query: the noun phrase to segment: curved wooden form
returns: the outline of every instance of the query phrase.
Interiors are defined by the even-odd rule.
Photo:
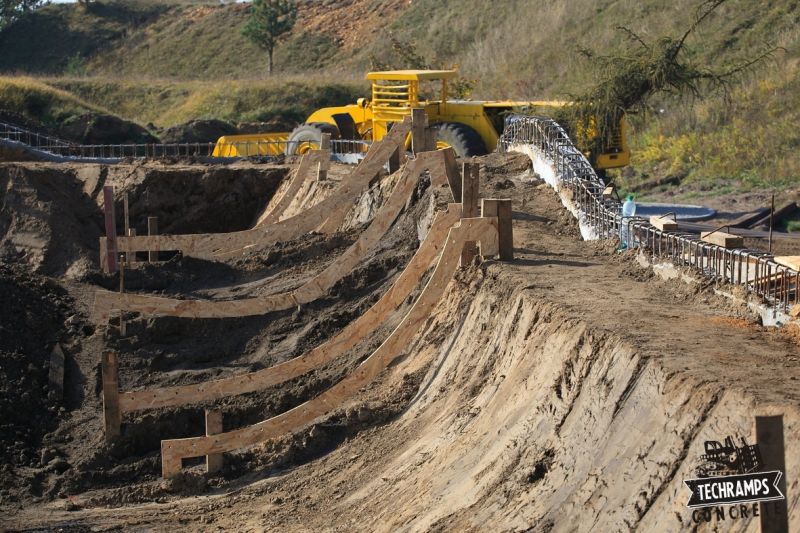
[[[377,244],[394,222],[411,196],[420,178],[426,170],[430,172],[432,186],[443,186],[448,184],[445,152],[453,150],[449,148],[439,151],[422,153],[415,159],[408,162],[404,168],[400,179],[388,199],[381,207],[370,225],[351,246],[324,270],[294,290],[273,295],[226,301],[202,300],[187,300],[109,291],[100,289],[96,291],[92,317],[96,323],[104,323],[114,313],[121,310],[137,312],[150,316],[172,316],[192,318],[217,318],[259,315],[287,309],[313,301],[325,295],[335,283],[348,273],[361,261],[365,254]]]
[[[330,163],[331,150],[315,150],[303,155],[299,164],[294,174],[287,187],[283,189],[281,197],[271,202],[257,220],[255,226],[259,226],[267,224],[273,224],[277,222],[283,214],[304,183],[312,178],[316,170],[324,165],[326,171]]]
[[[386,137],[379,142],[372,145],[367,155],[349,177],[343,181],[333,194],[302,213],[271,225],[263,225],[237,232],[209,234],[196,234],[117,237],[117,251],[131,253],[141,251],[157,250],[164,251],[180,251],[189,256],[207,259],[216,259],[223,258],[227,255],[237,255],[254,246],[271,244],[295,238],[318,228],[332,216],[337,216],[340,210],[348,210],[354,201],[380,171],[388,159],[399,150],[404,153],[405,139],[411,128],[410,117],[395,125]]]
[[[449,204],[447,211],[437,213],[429,233],[409,263],[394,283],[375,304],[357,319],[346,326],[339,334],[301,356],[262,370],[201,383],[147,390],[126,392],[119,395],[119,409],[122,414],[149,409],[180,406],[212,401],[220,398],[248,393],[281,383],[327,364],[360,342],[403,303],[439,255],[450,229],[460,220],[461,204]]]
[[[288,432],[296,431],[339,405],[372,380],[395,359],[400,355],[409,339],[415,334],[439,301],[452,275],[459,263],[464,243],[470,241],[479,241],[484,254],[493,255],[497,253],[498,243],[497,218],[461,219],[461,226],[454,227],[449,231],[444,249],[433,273],[426,286],[406,316],[388,338],[350,375],[315,398],[279,415],[256,424],[232,431],[209,436],[166,440],[162,441],[162,476],[169,477],[180,472],[182,465],[182,459],[226,452],[254,445]]]

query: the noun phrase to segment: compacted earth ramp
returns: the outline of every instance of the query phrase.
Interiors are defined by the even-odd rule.
[[[254,246],[262,246],[295,238],[321,227],[333,232],[341,223],[353,202],[381,170],[392,155],[402,150],[411,127],[410,119],[400,123],[381,141],[372,145],[367,155],[334,193],[301,214],[268,225],[260,224],[248,230],[221,234],[160,235],[154,236],[117,236],[114,244],[118,252],[131,253],[150,251],[179,251],[188,256],[209,259],[221,259],[237,255]]]
[[[271,390],[220,399],[210,405],[224,416],[220,431],[203,432],[203,410],[182,404],[178,410],[162,407],[131,421],[116,443],[104,444],[99,370],[100,350],[118,349],[127,391],[144,390],[223,363],[208,354],[204,367],[188,358],[164,369],[164,355],[146,358],[149,349],[134,337],[117,340],[111,326],[82,337],[82,348],[66,347],[74,365],[68,375],[79,391],[45,441],[42,466],[23,465],[15,458],[3,473],[2,524],[9,529],[263,531],[759,531],[760,514],[776,512],[774,507],[728,506],[705,515],[686,507],[691,493],[683,481],[696,478],[709,442],[732,436],[756,442],[755,417],[782,415],[789,531],[800,529],[800,457],[794,445],[800,438],[800,336],[794,324],[781,329],[764,329],[748,310],[733,287],[712,284],[682,268],[652,270],[636,250],[619,253],[615,241],[585,242],[557,194],[531,172],[527,156],[493,154],[480,159],[482,197],[513,197],[514,261],[462,261],[418,323],[401,337],[392,334],[415,305],[404,301],[393,315],[359,344],[323,366],[295,377]],[[315,318],[307,311],[283,317],[188,321],[154,316],[147,328],[160,328],[159,350],[167,352],[216,326],[228,336],[243,336],[246,326],[263,333],[245,337],[250,344],[267,339],[275,346],[313,327]],[[250,448],[225,453],[223,469],[210,474],[197,460],[167,460],[170,479],[162,479],[161,440],[181,458],[231,449],[215,442],[234,436]],[[340,327],[327,329],[315,346],[323,346],[379,300],[394,280],[383,274],[380,293],[372,291]],[[80,306],[88,310],[89,284],[71,290]],[[373,359],[388,339],[400,339],[386,358]],[[255,428],[265,422],[274,437],[262,443]],[[310,413],[302,429],[294,425],[307,407]],[[325,313],[327,302],[314,302],[313,313]],[[341,312],[351,308],[342,292]]]
[[[433,186],[446,187],[456,176],[448,177],[447,152],[453,150],[449,148],[434,152],[423,152],[400,169],[400,176],[387,200],[382,205],[368,227],[351,246],[324,270],[293,290],[272,295],[252,298],[224,301],[190,300],[98,290],[95,297],[94,312],[95,321],[106,322],[113,312],[123,310],[151,316],[173,316],[195,318],[233,317],[263,314],[274,311],[287,309],[308,303],[326,294],[334,284],[350,272],[379,241],[394,222],[419,184],[419,180],[427,173]]]

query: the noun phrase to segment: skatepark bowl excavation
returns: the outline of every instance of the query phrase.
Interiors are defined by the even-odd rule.
[[[775,519],[800,529],[797,438],[800,432],[800,332],[796,324],[798,272],[778,256],[714,243],[720,236],[698,236],[677,221],[622,217],[619,203],[555,122],[529,117],[509,117],[500,152],[458,162],[453,149],[436,149],[426,123],[416,117],[398,124],[354,166],[332,162],[329,142],[287,163],[241,161],[210,165],[204,161],[33,161],[0,163],[3,290],[24,312],[3,311],[3,324],[27,333],[25,346],[0,338],[5,364],[2,440],[5,465],[0,472],[0,525],[9,530],[466,531],[754,531]],[[759,445],[765,468],[781,470],[784,501],[734,515],[691,513],[685,480],[694,479],[708,441],[720,441],[733,434]],[[753,310],[771,316],[782,328],[764,328]],[[780,423],[780,447],[765,427]],[[629,249],[618,251],[620,234]]]

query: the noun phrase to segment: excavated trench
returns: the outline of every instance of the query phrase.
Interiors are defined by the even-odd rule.
[[[743,307],[715,295],[708,285],[659,280],[636,262],[633,253],[617,255],[610,244],[581,242],[577,226],[550,188],[530,173],[524,158],[493,155],[478,160],[483,169],[482,195],[514,197],[515,262],[489,262],[459,270],[436,309],[393,364],[351,400],[299,432],[226,457],[226,467],[221,474],[204,475],[197,461],[173,481],[159,481],[159,439],[194,434],[202,427],[202,409],[158,410],[127,418],[123,437],[114,447],[103,447],[97,395],[88,397],[69,424],[62,424],[48,444],[66,436],[71,469],[61,476],[38,474],[40,501],[24,500],[27,507],[12,517],[12,526],[154,528],[265,530],[451,531],[604,531],[757,530],[753,516],[696,523],[686,504],[689,494],[682,481],[696,477],[704,442],[739,434],[752,442],[755,414],[784,414],[790,524],[800,524],[797,442],[800,430],[800,345],[790,332],[763,329]],[[122,352],[121,388],[193,382],[268,366],[294,356],[330,337],[359,315],[389,286],[420,240],[419,220],[427,219],[433,200],[422,190],[375,252],[326,299],[303,309],[262,318],[188,321],[166,318],[133,321],[129,340],[109,341]],[[225,430],[254,423],[309,399],[345,376],[387,336],[398,319],[393,317],[356,349],[331,365],[278,387],[216,402],[225,413]],[[186,265],[199,277],[185,281],[176,272],[173,290],[200,292],[215,276],[204,277],[202,261]],[[321,243],[311,238],[286,255],[265,266],[277,273]],[[258,258],[214,267],[231,270],[230,283],[242,281]],[[309,260],[308,273],[323,269],[325,253]],[[58,494],[75,496],[65,511]],[[372,202],[366,197],[359,204],[366,210]]]

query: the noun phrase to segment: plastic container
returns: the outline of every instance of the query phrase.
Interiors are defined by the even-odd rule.
[[[620,230],[620,249],[624,250],[630,247],[634,247],[635,243],[629,241],[629,228],[628,223],[629,219],[635,216],[636,208],[633,195],[629,194],[622,207],[622,222]]]

